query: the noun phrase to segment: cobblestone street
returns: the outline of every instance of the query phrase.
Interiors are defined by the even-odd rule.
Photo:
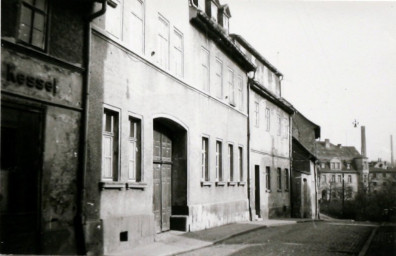
[[[376,225],[363,223],[345,222],[307,222],[305,223],[299,223],[295,225],[289,225],[277,227],[272,227],[256,230],[243,235],[234,237],[214,246],[191,252],[182,255],[243,255],[326,255],[358,255]]]

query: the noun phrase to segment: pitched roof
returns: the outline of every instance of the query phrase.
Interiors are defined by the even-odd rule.
[[[357,151],[355,147],[351,146],[341,146],[335,145],[329,142],[329,146],[330,147],[326,148],[326,142],[322,141],[317,141],[316,144],[316,149],[317,157],[320,159],[326,159],[328,160],[333,158],[336,157],[342,160],[349,160],[362,157],[362,155]]]

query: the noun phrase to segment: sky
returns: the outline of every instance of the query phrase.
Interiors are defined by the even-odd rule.
[[[396,151],[396,12],[396,1],[375,2],[371,1],[279,1],[257,0],[221,0],[221,4],[228,4],[231,12],[230,33],[240,34],[284,75],[282,86],[282,96],[289,101],[306,117],[321,127],[321,140],[328,138],[331,143],[355,147],[360,153],[361,147],[361,125],[366,126],[367,154],[370,161],[380,158],[387,161],[391,160],[390,135],[393,134],[394,151]],[[352,123],[356,119],[359,124],[356,129]]]

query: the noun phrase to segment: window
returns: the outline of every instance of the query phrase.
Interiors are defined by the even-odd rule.
[[[335,163],[330,163],[330,165],[331,169],[335,169]]]
[[[287,118],[284,118],[285,127],[284,128],[284,138],[286,138],[287,140],[289,133],[289,123]]]
[[[219,181],[223,181],[223,174],[222,157],[222,142],[220,141],[216,141],[216,172],[218,180]]]
[[[270,167],[268,166],[266,166],[266,187],[269,191],[271,188],[271,178]]]
[[[118,113],[105,108],[103,118],[102,153],[102,178],[105,180],[118,180]]]
[[[335,167],[337,170],[341,169],[340,164],[341,163],[335,163]]]
[[[386,176],[386,173],[382,173],[382,175],[385,179]]]
[[[376,173],[373,173],[372,176],[372,178],[376,178]]]
[[[367,181],[367,175],[362,176],[364,177],[364,183],[368,182]]]
[[[202,84],[201,85],[201,89],[207,92],[209,92],[209,51],[202,47],[201,50],[201,79]]]
[[[257,102],[255,102],[254,114],[255,118],[255,126],[258,127],[259,127],[259,103]]]
[[[324,169],[325,167],[325,163],[321,163],[321,168]]]
[[[129,118],[130,128],[129,136],[128,167],[128,180],[137,182],[141,181],[141,124],[140,120],[132,117]]]
[[[134,0],[130,1],[125,1],[125,9],[127,10],[126,21],[127,24],[124,26],[126,30],[124,34],[124,39],[129,46],[134,50],[140,53],[144,53],[144,4],[142,0]],[[131,4],[130,8],[127,7]]]
[[[323,177],[323,182],[326,183],[326,175],[321,176]]]
[[[228,83],[229,101],[230,104],[235,106],[235,96],[234,79],[234,74],[233,70],[229,68],[228,71],[227,81]]]
[[[280,191],[282,188],[282,179],[281,172],[281,168],[278,168],[277,170],[277,174],[278,188]]]
[[[44,49],[45,45],[47,25],[47,0],[24,0],[21,4],[21,10],[19,27],[18,38],[21,41],[37,48]]]
[[[238,76],[237,79],[237,87],[238,91],[237,104],[240,110],[243,110],[243,80],[241,76]]]
[[[350,169],[350,163],[347,163],[347,169]]]
[[[273,79],[272,74],[272,73],[268,68],[268,82],[270,86],[271,84]]]
[[[216,5],[213,1],[210,2],[211,14],[210,13],[212,20],[214,20],[216,23],[217,21],[218,7]]]
[[[350,175],[348,175],[348,183],[352,183],[352,176]]]
[[[227,35],[229,32],[229,17],[225,15],[223,17],[223,27],[226,31]]]
[[[265,116],[266,120],[266,131],[270,131],[270,109],[268,108],[266,108]]]
[[[278,76],[274,76],[275,78],[276,93],[279,97],[280,95],[280,80]]]
[[[209,176],[208,159],[208,138],[204,137],[202,139],[202,179],[205,181],[209,181]]]
[[[161,16],[159,16],[159,20],[158,45],[158,57],[159,65],[163,68],[167,70],[169,69],[169,24],[167,20],[166,20]]]
[[[116,5],[115,7],[108,7],[105,16],[105,30],[118,39],[121,39],[122,35],[122,16],[123,18],[122,11],[122,5],[119,0],[113,0],[113,2],[117,4]]]
[[[342,179],[341,175],[338,175],[338,182],[341,183]]]
[[[281,118],[279,114],[278,117],[278,130],[277,135],[280,136],[281,134],[282,125],[281,122]]]
[[[289,173],[288,169],[286,169],[284,170],[285,174],[285,190],[289,190]]]
[[[243,149],[242,147],[238,147],[238,155],[239,171],[239,181],[243,181],[243,153]]]
[[[372,183],[374,187],[375,186],[377,185],[377,182],[374,182]]]
[[[173,46],[173,56],[172,60],[173,66],[173,71],[176,76],[181,78],[184,74],[184,64],[183,57],[184,59],[183,46],[183,37],[182,33],[175,29],[174,31]]]
[[[234,172],[233,155],[233,145],[229,144],[228,147],[228,157],[230,177],[230,181],[234,181]]]
[[[215,93],[217,98],[222,99],[223,95],[223,82],[222,84],[223,76],[223,67],[222,62],[220,59],[216,58],[215,67],[215,79],[214,83],[215,89],[216,90]]]
[[[333,182],[334,184],[335,180],[335,175],[332,175],[331,178],[331,182]]]

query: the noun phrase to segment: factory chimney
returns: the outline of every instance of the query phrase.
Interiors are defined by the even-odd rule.
[[[391,166],[393,169],[394,165],[394,161],[393,146],[393,137],[394,136],[390,135],[390,138],[391,142],[390,140],[391,146]]]
[[[365,126],[361,126],[361,154],[363,157],[367,157],[366,146],[366,141]]]

